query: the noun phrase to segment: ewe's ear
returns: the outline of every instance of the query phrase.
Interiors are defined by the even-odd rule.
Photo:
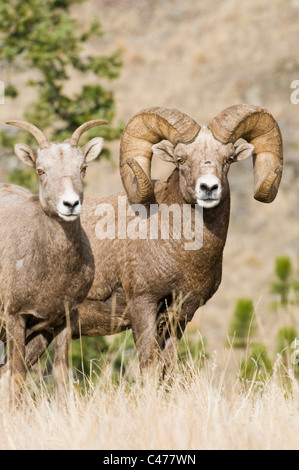
[[[252,144],[246,143],[244,143],[240,145],[235,147],[235,149],[234,158],[236,162],[244,160],[251,156],[254,150],[254,146]]]
[[[14,146],[14,150],[16,155],[21,161],[30,166],[35,167],[36,157],[37,159],[37,152],[27,145],[25,144],[19,144],[19,143]]]
[[[82,152],[84,156],[86,162],[92,161],[100,155],[103,145],[104,140],[102,139],[104,138],[97,137],[92,139],[84,145],[81,149]]]
[[[174,145],[170,142],[166,140],[162,140],[162,141],[152,146],[152,151],[154,156],[158,156],[160,158],[165,161],[172,162],[173,164],[174,160]]]

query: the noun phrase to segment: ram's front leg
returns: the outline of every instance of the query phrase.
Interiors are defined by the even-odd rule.
[[[156,319],[157,303],[145,296],[140,296],[130,301],[130,314],[134,339],[138,354],[141,376],[143,385],[154,384],[157,374],[157,363],[158,356],[157,352],[158,348],[157,338]]]
[[[173,381],[177,367],[177,355],[178,345],[188,323],[193,317],[196,310],[202,303],[197,297],[185,296],[179,296],[176,302],[164,313],[159,316],[157,323],[159,350],[159,362],[160,378],[167,384],[171,384]]]
[[[158,322],[158,341],[160,350],[159,351],[159,377],[166,385],[171,385],[174,379],[177,368],[177,357],[178,345],[185,328],[185,321],[178,322],[173,320],[170,314],[170,318],[162,319]]]

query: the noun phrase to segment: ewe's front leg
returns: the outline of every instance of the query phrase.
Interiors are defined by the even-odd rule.
[[[42,355],[46,350],[53,339],[53,333],[46,330],[35,332],[26,338],[25,355],[25,364],[28,369],[32,367]]]
[[[25,351],[26,321],[26,319],[20,314],[8,314],[6,321],[6,328],[8,351],[9,388],[9,397],[10,403],[14,403],[15,399],[20,399],[20,395],[26,378],[26,369],[24,357]]]
[[[71,339],[71,331],[70,327],[69,322],[65,321],[64,324],[54,329],[54,353],[53,374],[56,386],[56,394],[58,401],[65,402],[66,398],[67,387],[68,381],[68,352]]]
[[[130,313],[133,335],[137,350],[139,359],[140,370],[143,384],[150,383],[155,379],[157,371],[157,351],[158,347],[157,340],[156,317],[157,303],[144,296],[139,297],[135,298],[130,302]]]
[[[41,330],[33,333],[26,338],[25,357],[25,361],[27,369],[33,366],[46,350],[52,341],[53,339],[53,333],[49,331],[45,330]],[[77,336],[80,331],[79,319],[78,315],[78,311],[77,309],[71,312],[70,321],[71,334],[73,338]]]

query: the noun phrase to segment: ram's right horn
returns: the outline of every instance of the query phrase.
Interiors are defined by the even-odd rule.
[[[216,139],[224,143],[235,143],[240,137],[255,146],[254,155],[253,159],[254,169],[254,198],[262,202],[271,203],[276,197],[282,176],[283,164],[283,150],[281,133],[278,125],[274,118],[266,109],[256,106],[245,104],[239,104],[227,108],[214,118],[209,125],[209,127]]]

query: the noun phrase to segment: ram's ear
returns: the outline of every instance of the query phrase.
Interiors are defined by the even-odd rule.
[[[247,143],[243,143],[235,147],[234,160],[236,162],[244,160],[251,156],[253,156],[252,155],[254,151],[254,145]]]
[[[37,152],[27,145],[18,143],[14,146],[14,150],[16,155],[21,161],[30,166],[35,168],[36,158],[37,160]]]
[[[84,156],[86,162],[92,161],[93,160],[99,156],[102,150],[104,139],[99,137],[95,137],[85,144],[81,149],[82,152]]]
[[[174,163],[174,145],[170,142],[167,140],[163,140],[158,143],[152,146],[152,151],[154,156],[158,156],[161,159],[165,161]]]

